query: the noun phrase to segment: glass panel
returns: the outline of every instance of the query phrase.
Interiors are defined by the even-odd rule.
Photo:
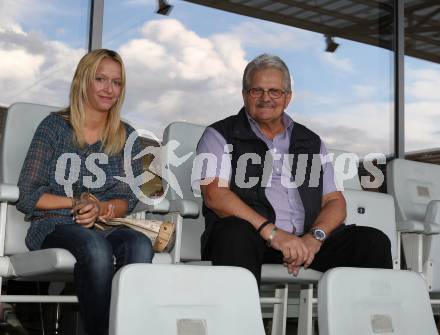
[[[440,3],[436,1],[413,1],[405,1],[405,18],[406,22],[405,35],[405,50],[406,54],[405,61],[405,142],[406,152],[414,154],[420,151],[428,151],[439,147],[440,120],[440,96],[439,92],[440,84]]]
[[[347,150],[363,155],[370,152],[392,153],[393,144],[392,123],[393,108],[392,54],[391,50],[393,14],[392,1],[359,2],[341,1],[293,1],[270,7],[260,7],[261,1],[248,1],[239,4],[235,1],[206,1],[215,6],[233,8],[244,16],[181,1],[172,1],[174,7],[168,17],[156,14],[156,1],[130,1],[106,0],[103,45],[121,52],[127,67],[128,92],[123,115],[137,127],[153,131],[160,139],[164,127],[170,122],[182,120],[206,125],[237,112],[242,105],[241,78],[246,63],[259,54],[266,52],[278,55],[288,63],[294,82],[294,98],[287,111],[297,121],[303,123],[322,136],[329,147]],[[246,16],[269,17],[277,23]],[[334,52],[324,52],[335,47],[332,40],[340,45]]]
[[[87,37],[89,17],[89,0],[0,0],[0,104],[7,105],[20,101],[63,106],[67,105],[69,88],[73,73],[80,58],[87,50]]]

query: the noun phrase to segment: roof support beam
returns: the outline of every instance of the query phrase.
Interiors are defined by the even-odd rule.
[[[104,0],[90,0],[90,17],[89,34],[89,38],[88,49],[89,51],[101,48],[102,46],[103,21],[104,11]]]
[[[404,53],[405,49],[404,32],[404,2],[399,0],[394,0],[394,85],[395,89],[394,100],[394,156],[397,158],[404,158],[405,154],[405,136],[404,129],[405,131],[404,112]]]

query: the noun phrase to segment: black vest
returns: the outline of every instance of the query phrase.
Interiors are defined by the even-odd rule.
[[[224,138],[227,144],[232,144],[231,161],[232,172],[230,182],[230,189],[242,199],[249,206],[272,222],[276,219],[275,212],[265,195],[265,179],[270,176],[272,169],[272,164],[264,164],[266,158],[272,158],[270,154],[266,156],[268,147],[252,130],[244,108],[242,108],[239,113],[217,122],[210,126],[219,132]],[[320,154],[321,142],[320,137],[301,124],[294,122],[289,147],[289,153],[293,155],[292,176],[304,174],[304,169],[297,170],[298,154],[308,154],[305,170],[304,182],[298,188],[299,193],[303,204],[305,213],[304,232],[308,231],[320,212],[322,193],[322,169],[320,168],[318,185],[310,185],[311,170],[314,154]],[[246,166],[245,183],[255,176],[259,181],[253,186],[249,188],[240,187],[236,184],[237,164],[240,156],[247,153],[256,153],[260,158],[260,162],[255,164],[248,160]],[[202,237],[202,255],[207,255],[204,251],[212,228],[216,221],[221,220],[217,215],[203,204],[203,214],[205,218],[205,231]],[[243,175],[241,172],[239,177],[240,181]],[[314,157],[319,160],[319,155]],[[320,161],[315,163],[320,165]]]

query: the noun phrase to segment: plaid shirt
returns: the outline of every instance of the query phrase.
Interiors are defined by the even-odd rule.
[[[72,189],[75,197],[83,192],[93,193],[99,200],[104,201],[112,199],[122,199],[128,201],[128,211],[132,211],[138,200],[131,190],[129,185],[113,177],[116,176],[125,177],[124,162],[124,149],[118,155],[108,156],[108,162],[104,164],[92,159],[86,162],[87,157],[92,154],[103,153],[100,141],[91,145],[87,145],[82,149],[78,148],[73,141],[73,131],[69,123],[56,113],[52,113],[41,122],[34,135],[22,168],[18,183],[20,194],[16,208],[25,214],[25,221],[32,221],[26,237],[26,245],[31,250],[39,249],[46,236],[54,230],[56,224],[73,224],[72,216],[69,209],[49,210],[39,210],[34,207],[43,193],[48,193],[63,196],[67,196],[64,184],[56,181],[73,179],[74,183]],[[133,157],[141,151],[140,141],[136,139],[132,152],[132,166],[134,177],[142,173],[142,159],[133,160]],[[75,158],[67,160],[68,164],[61,164],[63,160],[61,156],[68,153]],[[127,137],[134,131],[132,127],[124,123],[127,133]],[[98,168],[103,170],[105,177],[98,181],[100,177],[96,172]],[[84,186],[84,180],[91,182],[94,187],[88,188]],[[97,165],[96,169],[91,168],[90,161]],[[78,164],[72,164],[76,160]],[[60,171],[64,166],[64,171]]]

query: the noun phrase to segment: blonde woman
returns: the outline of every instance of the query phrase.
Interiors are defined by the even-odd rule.
[[[86,332],[94,335],[107,334],[112,277],[115,270],[112,257],[116,257],[116,269],[124,265],[134,263],[150,263],[153,255],[151,241],[142,234],[126,227],[103,232],[93,227],[98,218],[110,219],[116,217],[123,217],[133,209],[137,201],[129,186],[115,177],[124,175],[124,145],[128,136],[134,129],[120,120],[120,110],[125,96],[125,72],[121,57],[114,51],[99,49],[86,54],[78,64],[71,86],[69,107],[64,111],[51,114],[43,120],[36,131],[23,166],[19,180],[20,197],[17,206],[31,223],[26,239],[26,244],[30,250],[49,248],[63,248],[69,250],[76,258],[74,273],[76,291],[79,299],[80,311]],[[131,161],[135,175],[140,175],[142,168],[140,159]],[[134,146],[133,155],[141,151],[137,141]]]

